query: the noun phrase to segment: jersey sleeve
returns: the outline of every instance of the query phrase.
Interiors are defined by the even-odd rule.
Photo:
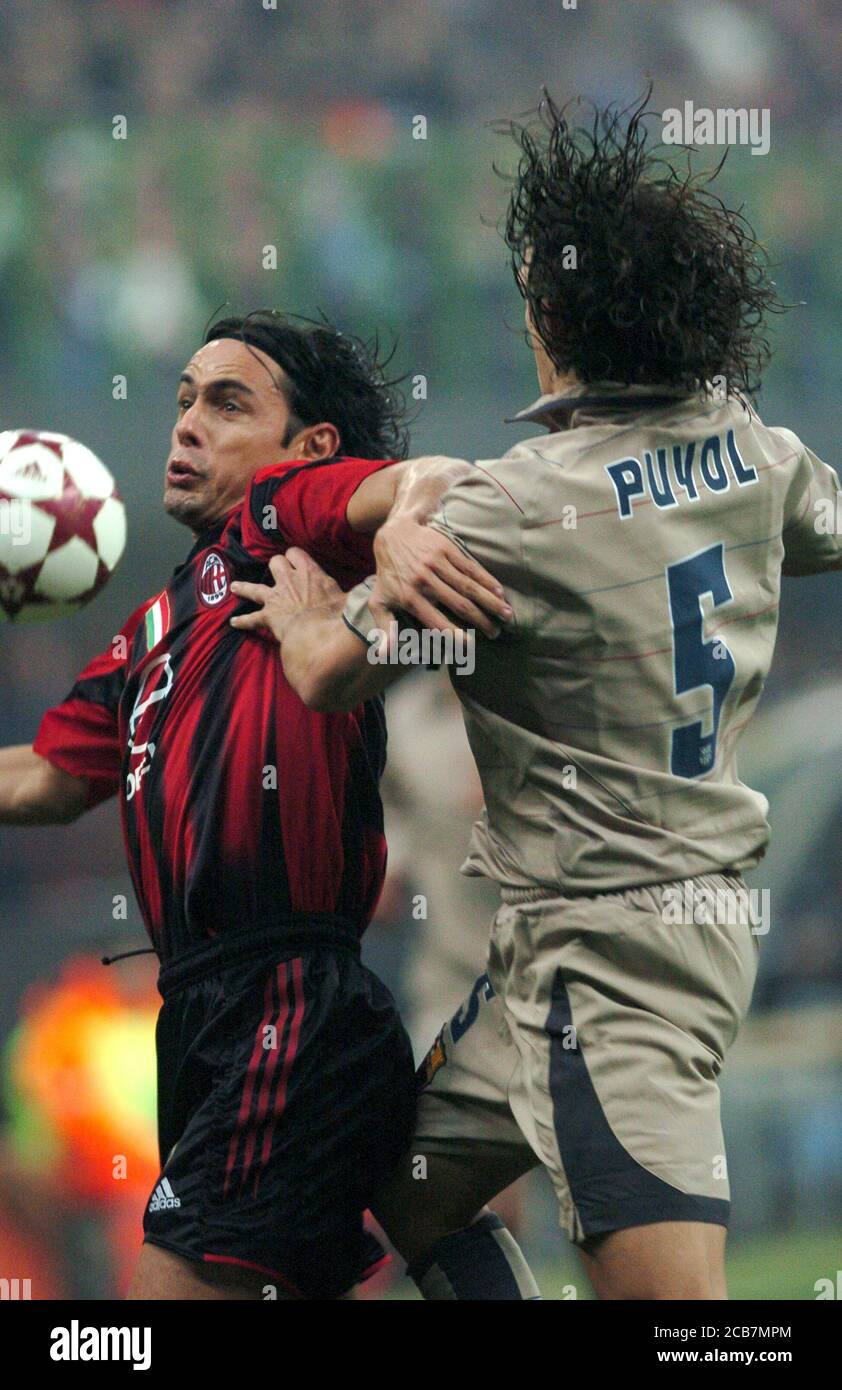
[[[376,577],[372,575],[361,581],[346,594],[346,600],[342,615],[343,623],[365,644],[370,647],[376,643],[379,633],[378,625],[369,607],[369,601]]]
[[[344,458],[330,461],[281,463],[258,471],[252,480],[243,506],[242,533],[244,544],[250,553],[266,559],[293,546],[301,547],[344,587],[358,582],[374,569],[372,535],[355,531],[347,520],[348,502],[366,477],[392,464],[392,460],[368,460]]]
[[[514,611],[514,619],[509,625],[513,635],[532,624],[534,617],[532,585],[525,553],[525,531],[526,515],[524,507],[498,472],[499,461],[491,461],[487,466],[479,463],[449,487],[442,500],[438,511],[428,523],[453,541],[494,576],[504,587],[506,599]]]
[[[797,440],[800,452],[797,466],[787,494],[783,531],[784,555],[782,573],[787,576],[804,576],[842,568],[842,488],[835,471]]]
[[[122,758],[118,730],[118,707],[126,677],[129,652],[134,633],[149,603],[144,603],[134,612],[106,650],[94,657],[80,674],[66,698],[43,715],[33,746],[36,753],[70,774],[87,780],[87,808],[91,808],[116,793],[119,788]]]

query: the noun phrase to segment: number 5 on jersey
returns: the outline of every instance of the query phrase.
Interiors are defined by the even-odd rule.
[[[673,655],[675,694],[679,697],[707,686],[713,691],[712,731],[704,735],[702,719],[673,729],[671,747],[671,773],[686,778],[697,778],[710,772],[715,765],[718,733],[722,707],[736,675],[736,666],[731,652],[721,638],[704,641],[701,596],[711,594],[714,610],[730,602],[733,596],[725,571],[723,553],[724,547],[721,543],[669,565],[666,570],[673,637]]]

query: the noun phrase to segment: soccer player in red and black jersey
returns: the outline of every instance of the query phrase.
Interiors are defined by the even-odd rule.
[[[164,509],[194,533],[194,547],[163,589],[135,611],[110,645],[85,668],[66,699],[44,715],[33,745],[0,750],[0,821],[13,824],[65,822],[117,792],[132,880],[160,967],[162,1006],[157,1030],[160,1175],[145,1210],[145,1238],[130,1298],[259,1298],[267,1282],[283,1297],[338,1297],[372,1269],[383,1253],[362,1224],[371,1193],[398,1159],[412,1131],[414,1092],[412,1052],[387,988],[359,962],[359,943],[383,885],[385,846],[378,782],[385,758],[385,727],[379,699],[337,714],[308,711],[287,683],[272,634],[238,629],[229,620],[254,608],[232,591],[232,582],[265,580],[271,556],[304,546],[345,589],[372,572],[372,536],[400,493],[429,515],[454,474],[454,460],[407,460],[399,397],[364,346],[326,326],[298,325],[269,311],[215,323],[181,375],[164,492]],[[489,620],[469,595],[494,608],[496,582],[453,547],[451,581],[482,626]]]

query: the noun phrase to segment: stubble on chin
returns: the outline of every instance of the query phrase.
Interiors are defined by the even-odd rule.
[[[164,511],[175,521],[197,531],[203,529],[205,524],[202,507],[198,500],[190,497],[175,495],[168,489],[164,492],[163,501]]]

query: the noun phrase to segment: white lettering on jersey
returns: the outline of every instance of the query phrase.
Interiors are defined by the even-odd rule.
[[[132,759],[141,757],[140,763],[130,768],[126,780],[126,802],[131,801],[140,789],[143,778],[148,773],[156,745],[147,739],[153,716],[144,719],[148,711],[168,696],[172,688],[174,677],[170,654],[165,653],[149,663],[143,675],[129,721],[128,745]],[[161,667],[163,667],[163,677],[161,683],[144,699],[144,693]]]
[[[634,516],[634,504],[642,500],[651,501],[660,510],[671,509],[684,501],[695,502],[700,499],[699,485],[714,493],[730,490],[732,478],[741,487],[758,483],[757,470],[744,464],[731,428],[725,436],[713,435],[703,440],[643,452],[643,461],[635,457],[626,457],[605,466],[615,491],[619,518],[626,521]]]

